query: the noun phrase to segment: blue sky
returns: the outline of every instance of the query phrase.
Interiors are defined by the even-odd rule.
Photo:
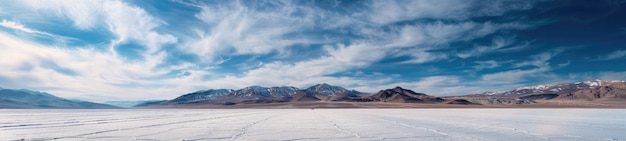
[[[182,0],[162,1],[76,1],[72,0],[52,1],[8,0],[0,6],[0,88],[24,88],[49,92],[59,96],[95,101],[155,99],[167,99],[200,89],[230,88],[235,89],[253,85],[266,86],[293,86],[302,88],[319,83],[327,83],[366,92],[375,92],[381,89],[399,86],[438,96],[467,94],[493,90],[506,90],[526,85],[549,84],[580,81],[590,79],[626,80],[626,5],[626,1],[504,1],[460,0],[377,1],[189,1]]]

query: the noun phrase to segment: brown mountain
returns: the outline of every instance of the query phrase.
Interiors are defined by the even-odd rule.
[[[396,87],[391,89],[381,90],[378,92],[372,95],[364,96],[357,100],[357,101],[366,102],[374,101],[379,102],[386,102],[407,103],[432,103],[443,102],[444,100],[440,98],[432,96],[427,95],[423,93],[417,93],[411,90],[400,88],[402,87]]]

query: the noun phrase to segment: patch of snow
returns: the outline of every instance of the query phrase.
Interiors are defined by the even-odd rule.
[[[493,95],[502,94],[506,92],[507,91],[488,91],[481,94],[488,95]]]
[[[551,86],[552,85],[535,85],[537,86],[532,86],[520,87],[516,88],[515,91],[528,90],[544,90]]]
[[[549,91],[557,93],[555,92],[559,92],[563,89],[561,88],[551,88],[553,89],[549,89]]]
[[[602,81],[598,80],[587,80],[589,81],[584,81],[583,83],[589,86],[593,87],[598,86],[602,86]]]

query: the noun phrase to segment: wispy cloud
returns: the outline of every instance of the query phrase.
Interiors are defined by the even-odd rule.
[[[509,11],[527,9],[531,8],[534,1],[520,1],[516,2],[496,1],[489,2],[469,0],[451,0],[445,1],[431,0],[409,1],[396,0],[394,1],[374,1],[369,5],[371,12],[367,14],[373,23],[384,25],[402,21],[418,19],[438,19],[465,20],[473,17],[488,16],[496,16],[501,15]]]
[[[505,61],[499,62],[495,60],[489,60],[485,61],[475,61],[474,63],[478,64],[472,67],[474,68],[474,69],[479,71],[481,70],[488,69],[492,69],[503,66],[501,65],[504,64],[513,62],[511,61]]]
[[[482,75],[482,80],[487,81],[497,81],[503,83],[515,83],[527,81],[527,79],[537,77],[548,77],[552,75],[548,72],[552,70],[554,66],[551,66],[549,61],[555,56],[559,54],[564,51],[561,49],[557,49],[550,51],[541,53],[530,56],[529,60],[522,61],[512,64],[515,69]],[[530,69],[525,69],[521,67],[528,67],[529,66],[534,67]]]
[[[9,21],[5,19],[4,19],[0,22],[0,26],[17,30],[30,33],[34,33],[39,32],[26,27],[23,25],[17,22],[11,21]]]
[[[202,56],[204,61],[210,62],[224,54],[240,55],[251,54],[268,54],[275,51],[281,54],[288,54],[288,47],[297,44],[313,44],[326,42],[320,37],[311,36],[299,33],[312,30],[319,20],[325,17],[325,12],[308,7],[296,5],[291,2],[274,1],[262,4],[256,4],[246,3],[239,1],[233,1],[217,4],[193,4],[202,8],[201,12],[194,15],[205,23],[201,25],[209,28],[205,30],[199,29],[197,33],[198,39],[191,42],[186,46],[184,51]],[[262,8],[265,6],[274,8]]]
[[[472,48],[468,51],[462,52],[463,53],[458,53],[457,56],[461,58],[466,58],[474,56],[478,56],[491,52],[495,52],[502,48],[512,45],[515,41],[514,38],[509,38],[497,37],[492,40],[492,44],[488,46],[484,46],[478,45]]]
[[[616,50],[608,54],[601,56],[600,56],[596,59],[594,60],[599,61],[604,61],[617,59],[624,58],[626,55],[626,50]]]
[[[7,28],[13,29],[19,31],[29,33],[42,35],[51,37],[55,37],[57,35],[53,35],[49,33],[40,31],[26,27],[26,26],[20,23],[15,21],[12,21],[4,19],[0,22],[0,26]]]
[[[119,45],[126,42],[136,42],[148,48],[144,53],[144,57],[150,59],[154,53],[158,52],[163,44],[168,44],[177,42],[177,38],[167,34],[164,34],[154,31],[157,26],[164,24],[162,20],[156,18],[150,15],[143,9],[126,3],[121,1],[90,1],[69,0],[65,1],[21,1],[35,10],[40,10],[53,13],[71,20],[74,26],[81,30],[95,30],[103,27],[115,35],[117,39],[113,39],[110,46],[112,50]]]

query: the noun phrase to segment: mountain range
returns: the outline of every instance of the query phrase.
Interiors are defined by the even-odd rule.
[[[406,104],[400,107],[420,105],[440,105],[435,107],[440,107],[445,105],[488,106],[513,106],[526,105],[545,106],[550,104],[563,105],[618,105],[626,108],[626,81],[589,80],[581,82],[550,85],[541,85],[521,87],[506,91],[489,91],[481,93],[456,96],[437,97],[398,87],[381,90],[375,93],[365,93],[323,83],[301,89],[290,86],[264,87],[258,86],[251,86],[240,89],[216,89],[202,90],[182,95],[170,100],[132,101],[111,101],[104,104],[64,99],[47,93],[22,89],[18,90],[0,88],[0,108],[106,108],[133,107],[144,108],[200,106],[236,107],[243,105],[262,106],[267,105],[280,106],[297,104],[310,106],[323,105],[336,105],[333,107],[360,107],[357,105],[368,105],[365,107],[397,107],[397,105],[389,106],[379,106],[383,104]]]
[[[234,105],[257,104],[284,103],[342,103],[411,103],[434,104],[461,105],[531,105],[539,103],[560,102],[566,101],[583,103],[596,102],[613,102],[626,101],[626,82],[620,81],[588,80],[583,82],[568,83],[553,85],[542,85],[521,87],[508,91],[489,91],[478,94],[471,94],[458,96],[438,97],[433,96],[398,87],[382,90],[376,93],[370,94],[344,88],[327,84],[319,84],[303,89],[289,86],[273,87],[268,87],[252,86],[237,90],[227,89],[215,89],[199,91],[183,95],[174,99],[155,102],[151,102],[138,105],[140,107],[163,106],[219,105]]]
[[[398,87],[383,90],[370,94],[344,88],[327,84],[319,84],[303,89],[289,86],[273,87],[268,87],[252,86],[237,90],[227,89],[214,89],[199,91],[183,95],[175,99],[141,104],[139,107],[164,106],[170,106],[175,107],[179,106],[216,105],[243,105],[247,104],[306,103],[324,104],[333,103],[365,103],[369,104],[392,103],[411,103],[434,104],[459,105],[533,105],[560,102],[559,104],[567,103],[571,104],[616,102],[619,103],[626,100],[626,82],[620,81],[588,80],[583,82],[568,83],[553,85],[542,85],[521,87],[508,91],[488,91],[483,93],[458,96],[437,97]]]

